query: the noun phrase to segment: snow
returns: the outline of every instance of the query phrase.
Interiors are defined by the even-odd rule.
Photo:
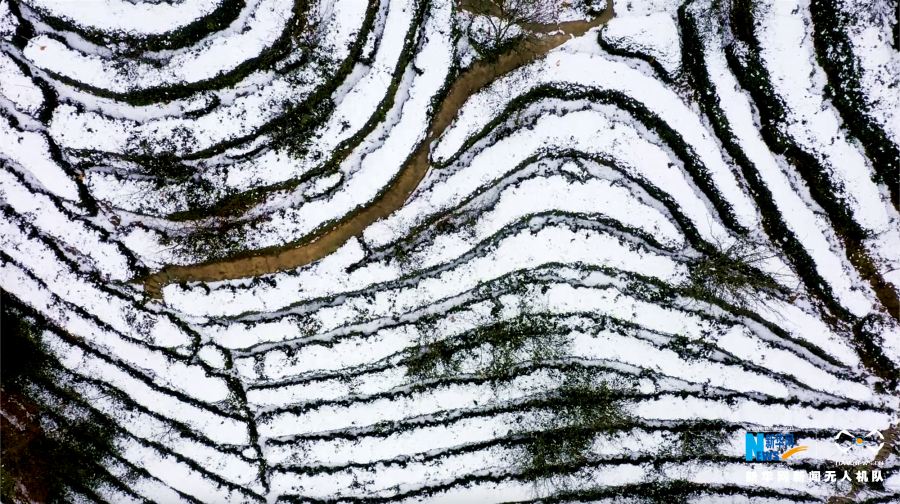
[[[873,169],[859,148],[848,139],[841,127],[841,120],[836,110],[822,99],[822,93],[827,80],[823,70],[816,64],[808,8],[808,0],[772,0],[762,3],[768,8],[760,9],[760,24],[757,33],[761,46],[761,54],[775,90],[785,103],[787,113],[786,130],[797,143],[820,160],[837,188],[836,195],[844,201],[854,219],[863,229],[876,235],[867,244],[881,262],[896,258],[896,253],[887,252],[900,243],[900,219],[872,181]],[[881,270],[890,269],[882,265]]]
[[[188,459],[196,462],[205,470],[236,484],[254,487],[254,465],[231,453],[226,453],[190,437],[176,432],[174,426],[151,415],[134,409],[129,410],[124,404],[98,387],[90,385],[82,385],[88,393],[85,397],[89,404],[101,412],[114,418],[133,438],[154,442],[165,441],[165,446],[174,452]],[[160,432],[168,432],[163,437]]]
[[[510,40],[523,34],[523,29],[519,26],[515,24],[510,25],[505,33],[502,33],[502,40],[496,40],[498,33],[497,27],[503,26],[503,21],[494,16],[484,15],[475,15],[468,26],[466,33],[467,38],[488,50],[496,50],[495,45],[501,45]]]
[[[6,119],[0,127],[0,287],[49,323],[39,337],[58,366],[58,385],[82,397],[84,407],[116,422],[119,453],[102,464],[138,497],[106,484],[95,495],[110,502],[222,502],[384,499],[399,502],[507,502],[539,499],[554,482],[521,480],[523,446],[508,441],[565,420],[545,400],[582,369],[592,380],[622,387],[632,424],[596,435],[583,455],[592,463],[564,479],[575,490],[681,478],[710,488],[691,502],[748,502],[743,433],[763,424],[823,432],[856,426],[882,430],[895,420],[900,398],[879,392],[844,320],[830,320],[791,271],[781,280],[792,296],[764,295],[746,314],[699,299],[687,288],[691,262],[705,253],[695,239],[729,244],[735,237],[667,141],[616,104],[540,97],[491,125],[514,99],[537,86],[612,91],[646,107],[683,139],[741,225],[777,252],[780,245],[763,233],[754,199],[696,102],[636,60],[604,53],[596,37],[652,57],[671,74],[681,70],[676,1],[616,0],[616,18],[475,92],[431,148],[431,166],[405,204],[312,264],[253,278],[162,285],[162,299],[138,277],[171,264],[203,260],[162,244],[167,233],[185,233],[198,224],[168,222],[165,215],[248,190],[290,182],[289,189],[271,192],[243,216],[246,251],[303,239],[376,201],[429,133],[433,101],[474,56],[453,30],[470,20],[451,0],[430,2],[422,26],[414,24],[418,1],[321,0],[308,9],[321,45],[286,56],[229,88],[204,91],[174,101],[137,107],[62,84],[53,71],[117,92],[203,81],[263,52],[285,27],[294,3],[284,0],[250,0],[232,25],[189,47],[145,55],[161,64],[111,63],[122,47],[98,47],[71,33],[56,33],[23,5],[36,30],[21,53],[10,41],[14,24],[7,3],[0,4],[0,103]],[[806,0],[771,0],[758,11],[765,64],[790,111],[785,132],[820,159],[870,238],[863,244],[886,279],[900,262],[900,217],[871,179],[872,168],[858,144],[843,134],[838,115],[823,97],[824,75],[814,57]],[[766,147],[752,102],[727,67],[715,19],[702,18],[705,64],[731,132],[772,194],[773,203],[840,304],[865,321],[887,358],[900,364],[900,329],[849,260],[843,243],[793,167]],[[34,0],[29,5],[112,37],[169,33],[221,6],[202,0],[152,3],[98,0],[88,10],[74,2]],[[308,138],[308,152],[297,156],[275,148],[272,121],[327,83],[357,37],[368,7],[379,10],[360,59],[330,98],[334,107]],[[890,123],[894,56],[883,19],[857,18],[849,30],[874,116]],[[198,193],[181,182],[160,189],[121,155],[138,151],[154,155],[173,149],[213,190]],[[723,459],[667,461],[684,440],[680,428],[699,420],[723,420],[730,434],[714,448]],[[498,358],[488,337],[533,317],[551,324],[510,353],[515,374],[486,375]],[[434,378],[417,372],[411,357],[433,347],[457,351],[458,367]],[[766,502],[788,502],[798,490],[820,499],[833,495],[830,486],[775,480],[755,487],[774,491]],[[842,455],[819,436],[803,434],[801,443],[817,447],[791,460],[819,466]],[[37,119],[44,103],[38,77],[58,93],[50,120]],[[543,337],[561,345],[548,359],[532,353]],[[95,216],[79,192],[78,179],[100,205]],[[778,257],[759,267],[768,272],[791,269]],[[582,1],[563,8],[567,20],[580,17]],[[373,119],[394,82],[393,104]],[[409,64],[400,64],[405,40],[413,52]],[[14,60],[23,60],[35,78],[26,77]],[[280,73],[307,55],[310,62]]]
[[[796,395],[805,399],[816,397],[783,381],[744,370],[723,368],[721,364],[682,362],[669,351],[657,350],[645,343],[614,333],[601,331],[598,336],[575,335],[573,354],[586,358],[611,360],[653,369],[658,373],[700,383],[748,392],[760,392],[777,397]],[[269,380],[282,380],[290,376],[301,376],[328,370],[335,371],[382,363],[418,338],[415,332],[388,330],[361,339],[355,337],[337,342],[327,347],[312,345],[292,352],[290,357],[279,351],[267,352],[260,362],[258,356],[238,362],[237,368],[249,381],[263,375]],[[646,325],[650,321],[659,321],[655,330],[685,334],[694,339],[701,339],[709,330],[705,325],[671,312],[660,310],[651,304],[637,302],[613,290],[575,289],[564,284],[550,286],[542,302],[539,295],[535,302],[553,312],[578,312],[607,314]],[[876,402],[882,399],[872,395],[868,386],[840,379],[810,364],[794,353],[775,348],[743,329],[736,328],[713,337],[720,347],[746,362],[754,362],[770,372],[783,372],[817,389],[821,388],[856,401]],[[267,408],[281,404],[313,402],[318,399],[337,400],[349,394],[383,394],[402,386],[402,377],[392,369],[369,374],[356,386],[335,379],[319,380],[279,386],[267,385],[250,393],[249,400]],[[437,333],[436,338],[452,338],[452,334]],[[458,320],[471,320],[463,313],[457,313]],[[328,419],[321,425],[332,425]]]
[[[651,253],[628,253],[631,244],[621,242],[617,236],[594,231],[547,227],[535,233],[526,230],[501,240],[487,253],[432,278],[423,279],[415,289],[406,289],[397,293],[392,309],[399,309],[403,306],[414,306],[474,287],[479,283],[521,269],[531,268],[563,259],[570,263],[602,264],[659,278],[668,281],[677,282],[686,274],[685,269],[669,258]],[[352,276],[342,272],[340,259],[351,260],[351,254],[361,254],[357,241],[346,245],[328,259],[303,270],[299,276],[280,275],[275,287],[260,286],[238,296],[228,290],[216,290],[207,295],[202,303],[195,297],[201,293],[180,291],[176,286],[166,286],[164,292],[169,304],[177,310],[197,316],[214,317],[236,315],[250,311],[272,311],[301,300],[332,295],[342,291],[358,289],[369,285],[367,271],[372,271],[375,278],[390,279],[384,276],[391,268],[395,279],[400,273],[396,267],[387,268],[376,265],[357,271]],[[331,283],[320,281],[324,277],[331,278]]]
[[[133,303],[110,291],[100,288],[92,283],[87,276],[73,271],[66,265],[60,262],[51,249],[42,243],[28,238],[12,219],[4,218],[0,223],[4,232],[1,243],[8,248],[6,253],[32,271],[36,278],[46,283],[48,289],[65,301],[84,308],[105,323],[135,339],[161,346],[175,346],[187,344],[191,338],[165,317],[135,309]]]
[[[820,214],[811,209],[808,202],[812,201],[804,182],[789,178],[787,168],[768,150],[757,128],[747,95],[738,91],[737,81],[729,71],[723,53],[717,44],[708,44],[705,48],[706,65],[711,79],[720,98],[719,103],[739,144],[752,163],[771,192],[774,203],[779,207],[782,218],[815,262],[817,272],[827,281],[840,303],[861,317],[871,309],[871,302],[864,293],[870,289],[861,279],[858,272],[844,259],[846,255],[839,241],[831,230],[829,222]]]
[[[378,398],[365,402],[360,401],[347,404],[326,404],[300,414],[286,411],[275,413],[260,429],[260,435],[270,437],[328,432],[355,427],[371,426],[383,422],[391,422],[458,409],[474,409],[499,406],[505,402],[526,398],[529,394],[559,385],[559,379],[540,375],[517,377],[509,386],[509,392],[500,401],[490,383],[468,384],[450,384],[424,392]]]
[[[155,350],[148,349],[102,329],[97,324],[78,315],[65,316],[63,312],[69,307],[55,299],[44,289],[30,281],[21,269],[9,265],[2,270],[7,276],[3,278],[5,289],[17,294],[37,308],[52,314],[49,318],[57,324],[70,324],[71,333],[118,360],[117,364],[128,366],[133,370],[143,370],[148,377],[159,386],[174,389],[180,389],[185,393],[210,403],[224,400],[230,392],[223,380],[206,376],[203,369],[180,362],[171,362],[168,357]]]
[[[608,181],[591,180],[584,183],[570,183],[562,177],[556,176],[543,179],[529,179],[502,192],[499,200],[491,211],[484,212],[472,229],[459,234],[466,235],[471,233],[471,238],[445,234],[437,237],[435,245],[415,254],[417,259],[421,261],[421,267],[430,267],[460,256],[469,251],[471,247],[500,231],[517,220],[535,213],[552,211],[565,212],[598,213],[648,233],[667,245],[674,246],[680,245],[683,239],[674,225],[663,215],[637,202],[628,190],[614,185]]]
[[[900,491],[900,472],[895,472],[885,478],[884,485],[886,491],[891,492],[896,492]]]
[[[0,88],[0,95],[10,100],[20,110],[33,116],[38,112],[43,102],[43,95],[40,89],[27,77],[23,74],[21,70],[7,53],[0,53]]]
[[[735,399],[729,404],[692,397],[682,398],[669,395],[636,404],[632,413],[645,418],[663,420],[690,419],[720,420],[747,424],[763,419],[773,425],[791,426],[800,429],[825,429],[838,431],[847,425],[869,425],[879,429],[886,429],[891,423],[891,416],[886,413],[843,408],[820,408],[793,405],[789,406],[780,404],[766,405],[746,399]]]
[[[464,486],[457,486],[441,492],[426,496],[419,496],[401,501],[403,504],[417,502],[421,502],[429,504],[455,504],[461,502],[501,502],[509,500],[525,500],[533,498],[533,488],[525,483],[510,481],[505,481],[496,483],[488,481],[478,482]]]
[[[58,240],[77,250],[90,250],[94,253],[91,258],[98,269],[111,279],[122,280],[128,279],[131,273],[126,258],[117,244],[103,237],[97,229],[93,229],[83,221],[76,221],[64,210],[56,206],[49,196],[36,191],[30,191],[10,171],[2,170],[0,174],[0,197],[18,214],[26,216],[29,223]]]
[[[94,493],[107,502],[114,502],[124,504],[139,504],[143,501],[129,494],[128,494],[106,482],[103,482],[94,489]]]
[[[413,1],[390,2],[382,34],[372,65],[357,64],[345,85],[352,83],[348,88],[339,89],[333,97],[336,105],[335,111],[321,130],[314,135],[315,140],[310,148],[311,152],[326,155],[361,129],[370,118],[386,93],[401,56],[404,40],[410,30],[416,8]],[[306,157],[306,164],[311,165],[318,156],[314,154]]]
[[[229,28],[206,39],[195,46],[156,54],[161,63],[154,64],[131,62],[123,66],[117,59],[107,59],[105,52],[100,47],[86,53],[72,49],[47,36],[33,37],[23,54],[39,67],[73,79],[83,84],[120,93],[155,87],[203,81],[233,70],[247,60],[258,57],[281,36],[286,27],[293,4],[291,0],[258,0],[250,2],[247,8]],[[321,21],[327,30],[322,36],[323,51],[339,61],[348,55],[347,40],[359,26],[365,14],[366,3],[352,0],[339,0],[335,6],[331,17]]]
[[[187,0],[183,2],[173,3],[162,2],[156,3],[143,2],[135,3],[123,0],[92,0],[87,4],[90,8],[85,8],[85,1],[33,0],[28,3],[37,9],[68,20],[83,27],[89,27],[104,31],[130,32],[144,35],[161,34],[181,28],[201,17],[212,13],[221,3],[216,0]]]
[[[870,114],[884,130],[895,145],[900,144],[900,115],[897,104],[900,103],[900,55],[891,45],[893,34],[897,29],[895,13],[896,6],[886,1],[858,2],[848,1],[842,3],[841,7],[856,15],[854,21],[847,33],[853,45],[853,53],[858,61],[861,72],[860,80],[870,109]]]
[[[656,13],[666,13],[674,18],[680,5],[678,2],[673,2],[666,0],[614,0],[614,9],[616,17],[647,16]]]
[[[15,33],[18,23],[17,21],[10,11],[8,3],[0,4],[0,38],[8,41]]]
[[[245,444],[249,441],[246,425],[240,421],[217,414],[212,411],[182,401],[135,378],[115,365],[90,354],[50,333],[44,333],[44,341],[48,348],[66,369],[86,377],[108,383],[112,387],[129,396],[137,403],[166,417],[186,424],[214,442],[226,444]]]
[[[186,464],[178,462],[175,458],[146,447],[132,440],[124,440],[119,442],[119,447],[123,458],[144,469],[151,475],[166,483],[169,487],[206,502],[239,503],[248,501],[248,494],[231,490],[206,477]]]
[[[140,63],[129,64],[123,68],[118,62],[107,60],[99,55],[87,54],[69,48],[65,45],[45,35],[32,38],[22,54],[37,66],[87,85],[121,93],[145,88],[200,81],[231,70],[244,61],[257,56],[280,36],[288,20],[284,13],[290,12],[293,2],[289,0],[261,0],[249,2],[247,13],[239,18],[231,28],[199,43],[197,47],[181,49],[165,55],[164,65],[160,69],[155,65]],[[241,17],[246,17],[246,25],[243,25]]]
[[[141,475],[134,477],[132,475],[134,471],[132,469],[140,467],[139,465],[126,464],[122,461],[113,459],[103,462],[110,474],[122,480],[130,480],[128,487],[131,491],[152,501],[171,503],[182,503],[187,504],[191,502],[183,497],[174,490],[154,478]]]
[[[398,122],[392,123],[383,131],[377,129],[340,165],[340,169],[347,177],[340,191],[325,199],[318,199],[298,209],[286,209],[284,213],[272,214],[270,220],[247,232],[247,240],[255,249],[303,237],[319,227],[344,215],[349,211],[371,200],[394,177],[426,130],[431,99],[443,85],[452,55],[452,48],[447,42],[451,34],[449,29],[450,1],[437,3],[432,6],[432,15],[426,20],[426,40],[412,64],[423,73],[418,74],[408,67],[406,74],[411,81],[397,92],[399,96],[408,95],[399,104],[402,108],[396,111],[400,116]]]
[[[681,55],[678,28],[673,17],[661,12],[657,12],[643,17],[637,16],[627,16],[612,18],[601,31],[601,35],[605,41],[617,48],[632,52],[645,54],[658,62],[672,76],[679,71],[681,63]]]
[[[218,349],[212,346],[203,346],[198,352],[198,357],[209,365],[215,368],[224,368],[226,364],[226,360],[221,350]]]
[[[321,473],[310,475],[304,475],[276,472],[273,478],[273,486],[286,493],[294,489],[303,489],[303,495],[314,498],[326,498],[335,496],[358,497],[386,497],[427,488],[444,481],[452,481],[471,472],[476,472],[493,467],[500,461],[501,454],[493,454],[490,449],[481,451],[450,455],[438,461],[410,462],[401,466],[395,465],[379,467],[377,478],[373,478],[367,469],[354,468],[335,473]],[[366,485],[352,485],[359,479],[368,480]]]
[[[746,362],[750,362],[766,369],[773,373],[781,373],[798,379],[811,385],[815,384],[817,390],[848,398],[857,401],[872,402],[875,398],[868,384],[850,382],[838,379],[809,362],[800,358],[790,351],[773,348],[753,336],[745,328],[735,328],[717,338],[717,344],[724,350]]]
[[[693,149],[709,171],[716,188],[731,205],[740,223],[751,228],[758,227],[758,217],[751,201],[740,189],[734,176],[721,157],[718,146],[695,113],[682,103],[674,92],[666,88],[662,84],[621,62],[609,60],[597,55],[565,52],[565,44],[550,53],[548,57],[498,79],[486,89],[472,96],[461,110],[453,125],[445,132],[438,147],[432,154],[433,160],[442,161],[447,159],[460,148],[464,141],[489,122],[495,114],[491,112],[502,108],[514,97],[541,84],[560,83],[572,84],[621,92],[640,102],[678,132]],[[595,36],[592,31],[581,38]]]
[[[759,310],[762,317],[790,334],[795,338],[806,341],[834,357],[839,361],[852,368],[858,367],[861,363],[857,354],[848,341],[839,335],[812,310],[787,303],[769,302]]]
[[[0,120],[0,156],[14,162],[26,170],[38,180],[48,191],[52,192],[55,196],[73,201],[80,201],[76,185],[51,157],[49,145],[46,138],[40,133],[19,130],[15,129],[4,120]]]
[[[318,81],[312,80],[293,87],[282,78],[266,83],[273,76],[266,74],[255,78],[251,77],[242,87],[243,95],[228,103],[224,103],[211,112],[196,119],[177,117],[165,117],[155,120],[145,121],[122,119],[105,115],[97,111],[79,112],[75,105],[61,105],[55,110],[49,131],[61,146],[70,149],[94,149],[116,153],[123,153],[138,146],[141,141],[147,141],[152,152],[164,150],[167,144],[164,140],[175,141],[177,154],[186,154],[209,148],[221,142],[243,137],[250,134],[283,112],[283,100],[301,98],[314,89]]]
[[[479,416],[459,419],[448,424],[442,424],[395,432],[385,437],[365,436],[351,442],[343,439],[325,440],[307,440],[301,443],[270,445],[267,450],[267,460],[272,463],[282,464],[298,456],[292,461],[314,466],[331,466],[336,467],[353,463],[364,464],[401,457],[413,453],[421,453],[423,447],[428,447],[429,452],[438,453],[443,449],[489,441],[506,432],[505,425],[511,425],[515,422],[514,415],[502,413],[488,417]]]
[[[366,241],[376,247],[401,236],[422,217],[455,204],[480,187],[491,183],[529,157],[542,151],[572,149],[614,160],[621,169],[636,179],[646,181],[658,188],[665,188],[702,234],[712,241],[717,236],[725,235],[726,231],[714,218],[704,202],[681,171],[676,168],[666,151],[656,145],[652,138],[646,139],[632,122],[630,117],[610,116],[610,108],[601,108],[597,111],[591,110],[579,111],[560,116],[549,114],[541,117],[533,128],[518,130],[508,137],[484,149],[462,169],[453,173],[432,187],[428,177],[405,206],[386,219],[371,226],[364,234]],[[449,156],[450,149],[441,149],[460,137],[456,134],[474,109],[471,101],[464,107],[454,129],[447,130],[435,156]],[[433,180],[441,175],[434,170],[429,176]],[[643,227],[656,225],[647,223]],[[472,98],[478,100],[481,94]]]

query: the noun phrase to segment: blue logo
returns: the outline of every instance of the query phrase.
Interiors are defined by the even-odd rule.
[[[772,433],[770,434],[759,433],[755,434],[751,433],[746,433],[745,443],[746,449],[746,461],[770,461],[785,460],[792,455],[801,451],[805,451],[808,446],[796,446],[794,441],[793,434]]]

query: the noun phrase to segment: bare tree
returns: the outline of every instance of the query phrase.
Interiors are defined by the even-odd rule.
[[[768,297],[780,294],[786,295],[795,294],[795,290],[783,286],[794,279],[789,273],[767,272],[763,270],[767,263],[780,257],[762,239],[746,236],[741,236],[729,243],[723,238],[714,240],[714,250],[693,262],[690,268],[690,278],[687,285],[688,291],[694,298],[705,301],[722,300],[748,310],[755,310],[764,305]]]
[[[520,30],[528,30],[528,25],[547,24],[554,22],[557,18],[557,0],[463,0],[463,8],[468,10],[474,14],[483,15],[483,19],[480,24],[486,42],[493,48],[499,47],[510,38],[519,34]]]

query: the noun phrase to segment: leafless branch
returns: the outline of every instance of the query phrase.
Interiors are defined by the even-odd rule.
[[[557,18],[557,0],[468,0],[467,5],[473,13],[485,16],[486,31],[485,35],[493,47],[498,47],[510,37],[516,27],[527,29],[527,25],[546,24],[554,22]]]

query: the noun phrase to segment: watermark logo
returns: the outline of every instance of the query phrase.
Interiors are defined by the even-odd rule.
[[[875,455],[884,447],[884,437],[881,432],[874,430],[864,435],[858,434],[852,434],[845,430],[841,430],[832,440],[839,450],[845,454],[854,449],[863,448]]]
[[[843,430],[834,435],[833,431],[824,433],[824,437],[819,438],[826,443],[831,442],[845,455],[856,454],[840,461],[828,460],[839,465],[833,469],[823,468],[809,471],[793,469],[791,464],[780,465],[756,464],[746,472],[746,482],[750,484],[760,484],[768,486],[789,485],[795,483],[843,485],[865,485],[873,484],[877,487],[884,482],[887,475],[883,472],[885,464],[883,460],[876,460],[878,452],[886,446],[884,434],[874,430],[868,433]],[[798,446],[798,440],[793,433],[777,433],[782,427],[756,427],[756,429],[769,432],[745,432],[746,462],[765,462],[786,461],[789,457],[807,450],[808,446]],[[818,459],[818,454],[812,460]],[[870,457],[868,452],[875,456]]]
[[[775,476],[777,475],[777,482],[782,483],[821,483],[836,483],[846,481],[853,484],[855,479],[856,484],[875,483],[883,483],[884,475],[880,469],[854,471],[850,470],[843,470],[843,477],[837,478],[837,470],[820,471],[816,470],[809,471],[801,470],[780,470],[776,472],[749,470],[745,472],[745,479],[747,483],[761,483],[770,485],[776,482]]]
[[[809,446],[796,446],[793,434],[789,433],[751,433],[747,432],[745,437],[746,457],[746,461],[752,461],[765,462],[782,460],[786,460],[794,454],[807,450]]]

